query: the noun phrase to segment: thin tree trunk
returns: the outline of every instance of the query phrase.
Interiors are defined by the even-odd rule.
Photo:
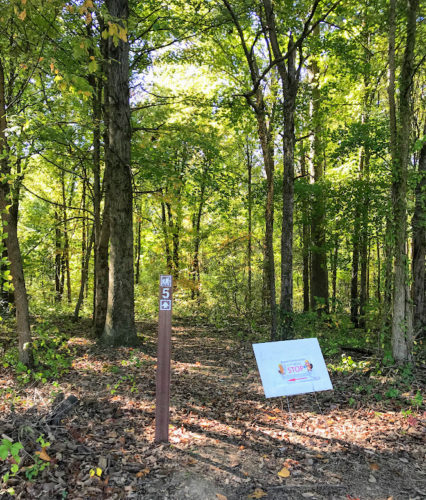
[[[276,340],[277,332],[277,319],[276,300],[275,277],[275,267],[273,245],[274,205],[274,155],[271,131],[266,122],[266,117],[262,93],[258,91],[257,100],[258,112],[256,116],[258,125],[258,133],[262,149],[264,163],[267,180],[267,190],[265,212],[264,262],[264,270],[267,286],[266,286],[268,309],[271,327],[271,340]]]
[[[310,308],[310,276],[309,261],[310,253],[309,249],[310,245],[310,226],[308,222],[309,218],[309,208],[307,203],[303,203],[301,208],[302,212],[302,247],[303,269],[303,311],[308,312]],[[306,156],[304,148],[302,146],[301,159],[301,173],[302,177],[306,177]]]
[[[356,196],[355,204],[354,225],[354,230],[352,238],[352,242],[353,246],[352,251],[352,264],[351,287],[350,307],[351,309],[351,320],[355,327],[359,327],[359,302],[358,291],[359,257],[360,233],[360,210],[358,196]]]
[[[162,217],[162,226],[164,238],[165,246],[166,260],[167,270],[169,274],[172,274],[173,267],[169,241],[169,236],[167,220],[166,209],[166,204],[162,199],[161,203]]]
[[[54,215],[55,223],[55,302],[61,302],[62,298],[63,289],[61,285],[62,281],[61,277],[62,271],[62,241],[60,227],[60,220],[59,215],[56,210]]]
[[[247,253],[247,265],[248,269],[247,284],[247,311],[249,322],[252,317],[252,246],[252,165],[252,154],[249,148],[249,143],[247,137],[246,148],[247,172],[248,173],[247,186],[248,194],[247,192],[248,215],[248,230]]]
[[[426,324],[425,281],[426,277],[425,268],[426,244],[426,143],[424,143],[420,152],[418,168],[419,180],[416,186],[416,202],[415,209],[412,221],[413,233],[413,248],[412,271],[413,280],[412,289],[412,293],[414,308],[414,313],[413,317],[414,325],[414,332],[415,336],[426,337]],[[426,135],[426,123],[424,129],[424,135]]]
[[[95,229],[93,226],[91,235],[88,246],[85,252],[85,255],[83,259],[83,265],[82,269],[81,278],[80,289],[78,299],[75,308],[73,317],[73,321],[78,321],[79,313],[81,307],[83,303],[84,297],[84,292],[85,288],[88,284],[88,274],[90,258],[95,237]]]
[[[321,108],[321,92],[319,86],[319,67],[317,62],[314,58],[311,65],[312,83],[312,102],[311,111],[313,132],[311,145],[312,165],[312,177],[317,187],[314,193],[312,208],[311,236],[312,240],[311,246],[312,258],[312,294],[314,298],[313,308],[319,312],[323,311],[327,313],[329,306],[328,278],[325,226],[326,226],[324,193],[322,188],[322,184],[324,177],[324,147],[321,140],[321,127],[322,123]],[[314,37],[319,38],[320,33],[319,24],[314,30]]]
[[[360,297],[359,304],[360,308],[359,327],[366,329],[366,307],[368,299],[368,258],[369,236],[369,229],[370,181],[370,166],[369,125],[370,119],[369,115],[370,99],[370,92],[369,88],[370,82],[370,75],[367,73],[364,77],[364,89],[362,118],[361,121],[366,128],[366,144],[361,148],[360,175],[362,183],[361,227],[360,230],[360,265],[361,269],[360,276]],[[370,36],[368,27],[364,26],[365,33],[364,48],[364,58],[369,64],[370,60],[370,52],[369,48],[370,42]]]
[[[63,219],[62,223],[63,227],[63,244],[62,265],[62,269],[61,284],[62,292],[64,289],[65,279],[66,277],[67,295],[67,300],[70,304],[72,299],[71,294],[70,264],[69,259],[69,240],[68,231],[67,212],[66,208],[67,204],[66,195],[65,180],[65,176],[64,171],[61,171],[62,202],[63,206],[62,215]],[[73,189],[72,189],[70,198],[72,198]]]
[[[335,234],[334,243],[332,267],[332,310],[333,314],[336,310],[337,292],[337,274],[338,262],[339,240],[339,236],[337,232]]]
[[[19,177],[17,181],[16,193],[11,193],[10,185],[7,181],[11,173],[11,168],[8,156],[9,150],[6,133],[7,127],[4,68],[0,57],[0,173],[4,180],[0,182],[0,209],[3,234],[7,232],[6,245],[14,290],[14,298],[18,339],[19,361],[29,368],[33,366],[32,344],[29,316],[29,308],[18,236],[19,190]],[[10,205],[9,210],[6,205]]]
[[[136,257],[135,276],[135,283],[139,285],[140,277],[140,266],[141,244],[141,218],[139,217],[137,221],[137,240],[135,249],[136,253]]]
[[[376,237],[376,241],[377,267],[377,281],[376,286],[377,284],[376,295],[377,299],[380,309],[381,303],[381,264],[380,243],[379,236],[377,233]]]

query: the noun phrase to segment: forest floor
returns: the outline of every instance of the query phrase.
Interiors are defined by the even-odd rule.
[[[145,340],[141,348],[102,348],[84,334],[85,322],[71,327],[69,345],[75,350],[72,368],[54,384],[47,382],[20,387],[9,368],[0,368],[0,435],[25,445],[18,473],[10,478],[0,494],[0,498],[8,498],[13,489],[15,499],[168,499],[233,500],[249,498],[280,499],[395,499],[426,499],[425,436],[426,425],[424,406],[408,403],[423,390],[421,368],[411,374],[409,390],[394,397],[377,397],[378,392],[392,396],[392,369],[378,375],[370,368],[351,370],[330,370],[334,391],[296,396],[286,399],[265,399],[250,342],[230,338],[226,329],[218,330],[206,325],[196,326],[182,322],[173,326],[170,444],[154,445],[156,330],[155,324],[138,324]],[[47,417],[54,412],[59,393],[76,396],[79,401],[57,426]],[[11,459],[0,462],[0,475],[5,474],[13,463]]]

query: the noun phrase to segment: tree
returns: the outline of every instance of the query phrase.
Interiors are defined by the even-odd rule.
[[[312,93],[311,115],[312,121],[311,160],[312,170],[311,176],[315,184],[312,205],[311,236],[312,271],[311,280],[311,294],[313,298],[312,307],[320,311],[328,312],[329,299],[328,286],[327,254],[326,249],[326,230],[325,226],[326,220],[325,205],[323,183],[325,175],[325,148],[321,138],[323,117],[321,111],[320,71],[318,62],[314,56],[310,65]],[[317,25],[314,31],[314,37],[319,38],[321,26]]]
[[[130,157],[131,131],[129,95],[129,44],[127,40],[127,27],[129,8],[127,0],[108,0],[106,4],[110,18],[117,30],[108,40],[108,69],[106,82],[108,99],[107,109],[108,115],[108,142],[106,154],[106,173],[108,190],[106,194],[109,200],[110,220],[110,249],[108,303],[105,325],[102,337],[103,343],[110,345],[132,345],[138,342],[134,320],[134,284],[133,261],[133,205]]]
[[[394,276],[393,299],[392,334],[392,345],[393,355],[398,364],[410,360],[413,339],[412,320],[412,314],[408,291],[408,266],[406,249],[407,205],[407,177],[409,160],[411,127],[412,123],[412,110],[411,106],[414,69],[414,53],[416,34],[416,18],[419,0],[408,0],[406,4],[407,19],[406,32],[406,38],[399,81],[399,91],[398,108],[396,112],[394,83],[395,67],[395,0],[390,0],[389,68],[391,76],[389,84],[389,98],[391,141],[390,146],[392,161],[392,188],[393,210],[394,252]]]
[[[414,336],[425,336],[426,328],[426,312],[425,283],[426,231],[426,142],[425,138],[426,134],[426,123],[423,132],[423,144],[420,153],[418,163],[418,172],[419,178],[416,185],[416,193],[415,209],[412,221],[413,233],[413,246],[412,269],[413,282],[412,291],[414,310],[413,320],[414,322]]]

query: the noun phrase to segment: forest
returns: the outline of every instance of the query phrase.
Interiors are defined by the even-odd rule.
[[[422,498],[420,437],[426,431],[424,393],[426,318],[426,212],[425,5],[419,0],[104,0],[0,0],[0,409],[0,497],[37,498],[236,498]],[[283,403],[264,400],[251,343],[310,338],[318,338],[336,390]],[[159,275],[173,276],[172,388],[171,447],[153,444]],[[358,482],[350,474],[355,456],[367,452]],[[337,482],[330,471],[346,452],[350,457]],[[360,430],[368,419],[377,432],[368,438]],[[298,485],[309,468],[312,478],[311,489]],[[307,435],[319,429],[324,441],[317,446]],[[194,481],[180,475],[185,468],[193,469]],[[295,426],[304,429],[305,440],[291,433]],[[393,472],[398,465],[405,480],[398,483]],[[201,459],[194,442],[210,451]],[[220,473],[205,472],[213,462]],[[54,412],[70,401],[59,417]],[[180,472],[169,472],[178,463]]]

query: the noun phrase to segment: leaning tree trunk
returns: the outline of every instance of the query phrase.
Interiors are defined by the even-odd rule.
[[[129,94],[129,43],[122,38],[117,40],[110,36],[108,42],[109,65],[106,84],[108,88],[109,141],[106,158],[110,179],[107,195],[110,202],[110,258],[107,314],[102,339],[106,345],[132,345],[137,343],[137,338],[134,317],[134,284],[133,261],[133,209],[130,155],[131,133]],[[111,20],[127,32],[127,22],[129,13],[128,0],[107,0],[106,4]]]
[[[420,335],[424,338],[426,335],[426,323],[425,284],[426,229],[426,143],[424,143],[420,153],[418,168],[419,180],[416,187],[416,204],[414,214],[412,221],[413,233],[413,251],[412,272],[413,278],[412,293],[414,308],[413,322],[415,337]],[[424,129],[424,135],[426,135],[426,123]]]
[[[11,171],[8,155],[8,148],[6,132],[7,127],[4,71],[1,59],[0,60],[0,172],[3,181],[0,182],[0,209],[3,233],[7,233],[6,245],[14,290],[14,300],[16,311],[16,316],[20,362],[29,367],[33,365],[32,349],[31,344],[31,334],[29,316],[29,308],[18,236],[18,225],[19,193],[13,196],[10,189],[9,178]]]
[[[406,249],[407,207],[407,183],[412,115],[412,81],[414,73],[413,65],[416,30],[416,16],[419,0],[408,0],[407,19],[407,35],[405,48],[399,82],[399,97],[398,114],[395,124],[391,123],[391,129],[396,130],[396,143],[391,145],[393,182],[392,183],[393,205],[393,226],[395,242],[394,247],[394,277],[393,300],[392,333],[392,347],[394,359],[400,364],[411,359],[411,352],[413,339],[411,306],[407,289],[408,262]],[[394,95],[390,90],[389,94],[390,108],[394,107]],[[395,67],[390,48],[389,58],[391,72]],[[392,18],[392,11],[395,7],[394,0],[391,0],[391,20]]]

